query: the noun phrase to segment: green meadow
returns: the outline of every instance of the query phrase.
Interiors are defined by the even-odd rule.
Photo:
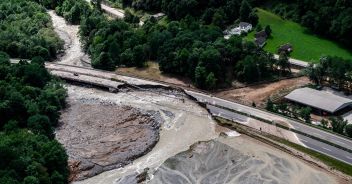
[[[352,59],[352,51],[346,49],[342,47],[338,44],[334,42],[320,37],[309,32],[309,30],[294,22],[289,20],[285,20],[278,16],[268,11],[258,8],[257,13],[259,17],[259,23],[263,28],[269,24],[272,30],[272,34],[264,48],[266,50],[273,53],[277,53],[278,47],[283,44],[288,43],[292,44],[294,50],[291,54],[291,57],[297,59],[310,62],[318,62],[319,58],[324,55],[337,56],[347,59]],[[255,31],[253,31],[245,38],[249,40],[253,40],[254,38]]]

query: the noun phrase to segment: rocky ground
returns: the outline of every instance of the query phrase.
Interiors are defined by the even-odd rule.
[[[53,24],[54,30],[65,43],[64,46],[64,53],[60,56],[56,62],[60,63],[65,64],[80,66],[90,67],[90,60],[88,56],[83,52],[78,34],[79,30],[79,26],[77,25],[72,25],[66,22],[65,19],[57,15],[54,10],[47,11],[51,17]]]
[[[107,170],[115,169],[130,163],[136,158],[146,153],[156,144],[159,139],[159,128],[162,122],[159,114],[155,111],[150,111],[144,112],[136,108],[128,106],[123,106],[97,99],[90,98],[86,99],[76,99],[69,97],[69,107],[62,113],[61,120],[62,123],[56,131],[56,137],[65,147],[69,156],[69,164],[71,171],[71,175],[70,180],[80,180],[88,178]]]
[[[211,141],[196,143],[189,150],[180,153],[168,159],[157,171],[152,179],[147,183],[154,184],[166,183],[179,184],[192,184],[196,183],[207,184],[260,183],[307,184],[313,183],[326,184],[335,183],[334,179],[324,173],[311,168],[301,162],[297,162],[283,154],[276,151],[266,149],[253,143],[254,142],[237,138],[221,138]]]

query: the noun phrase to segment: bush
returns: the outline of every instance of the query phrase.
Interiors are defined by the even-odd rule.
[[[352,138],[352,124],[348,124],[347,126],[346,124],[345,131],[346,135]]]

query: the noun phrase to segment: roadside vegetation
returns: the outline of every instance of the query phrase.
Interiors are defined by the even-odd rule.
[[[56,58],[58,51],[62,50],[63,46],[63,43],[54,31],[51,22],[50,17],[44,8],[36,3],[29,1],[15,0],[0,1],[0,51],[6,52],[13,58],[17,58],[30,59],[35,56],[40,56],[46,60],[51,60]]]
[[[320,57],[328,55],[341,57],[345,59],[352,59],[352,51],[342,46],[338,43],[313,33],[309,28],[304,27],[297,23],[287,19],[284,19],[275,14],[265,10],[257,8],[257,14],[259,18],[259,22],[258,24],[262,27],[269,25],[272,31],[271,35],[268,39],[266,44],[264,50],[268,51],[272,53],[277,53],[280,46],[284,44],[290,43],[293,47],[293,52],[289,55],[293,58],[309,62],[315,63],[319,62]],[[246,38],[248,40],[253,41],[254,37],[255,31],[251,31]]]
[[[52,78],[44,67],[44,60],[40,57],[34,58],[30,64],[22,60],[19,64],[10,64],[9,56],[5,52],[0,52],[0,155],[1,159],[0,166],[0,183],[9,184],[26,183],[47,183],[60,184],[67,183],[68,172],[67,163],[67,155],[62,145],[55,140],[53,131],[58,122],[59,116],[59,112],[65,105],[66,92],[60,83],[56,79]]]

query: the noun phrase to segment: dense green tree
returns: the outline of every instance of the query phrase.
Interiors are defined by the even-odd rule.
[[[47,60],[51,60],[56,58],[57,52],[63,48],[63,41],[60,40],[58,36],[54,31],[52,26],[50,17],[46,12],[44,8],[38,4],[30,1],[20,0],[10,0],[6,1],[0,1],[0,21],[0,50],[8,53],[13,58],[19,58],[30,59],[36,56],[40,56]]]
[[[311,121],[311,116],[310,116],[312,111],[311,108],[307,107],[303,108],[302,107],[299,111],[300,116],[303,118],[306,123],[310,123]]]
[[[289,58],[286,52],[282,52],[280,53],[279,54],[279,59],[278,59],[276,64],[277,66],[280,70],[280,75],[284,74],[281,72],[287,72],[291,73],[291,68],[289,60]]]
[[[344,133],[344,129],[348,122],[341,117],[340,116],[338,117],[334,117],[330,118],[330,121],[332,128],[333,131],[339,133],[339,134],[343,134]]]
[[[139,23],[140,19],[139,21],[139,17],[133,14],[132,13],[131,11],[127,10],[126,9],[124,19],[126,22],[133,23]]]
[[[266,106],[266,110],[270,111],[274,111],[274,105],[270,98],[267,100]]]
[[[266,33],[268,36],[269,38],[271,36],[272,30],[270,26],[271,25],[269,25],[265,26],[265,29],[264,29]]]
[[[46,116],[41,115],[37,114],[30,117],[28,119],[27,127],[31,130],[36,133],[45,135],[52,138],[53,136],[53,130],[50,123],[49,118]]]
[[[16,132],[3,134],[2,132],[0,135],[0,155],[2,159],[0,166],[0,183],[7,183],[11,181],[11,183],[31,183],[56,183],[50,179],[52,178],[68,178],[67,160],[67,156],[63,147],[55,140],[50,140],[44,136],[31,134],[26,130]],[[67,179],[63,179],[63,183],[67,183]],[[55,152],[50,151],[55,149]]]
[[[200,88],[206,88],[206,80],[207,74],[206,76],[206,71],[205,67],[201,66],[201,64],[197,66],[195,70],[195,84]]]
[[[345,132],[347,136],[352,137],[352,124],[347,124],[345,127]]]
[[[110,54],[105,52],[102,52],[98,57],[93,60],[92,65],[95,68],[109,70],[114,70],[115,68],[115,64],[113,60],[111,58]]]
[[[138,45],[134,47],[132,51],[133,53],[133,65],[139,67],[143,67],[146,60],[146,55],[145,50],[143,45]]]
[[[240,16],[240,20],[243,21],[244,21],[248,22],[250,18],[250,15],[252,11],[252,7],[251,6],[248,2],[247,0],[242,0],[242,1],[239,12]]]
[[[206,88],[209,89],[214,89],[216,85],[217,79],[216,80],[215,76],[213,72],[210,72],[207,77],[205,82],[206,84]]]

